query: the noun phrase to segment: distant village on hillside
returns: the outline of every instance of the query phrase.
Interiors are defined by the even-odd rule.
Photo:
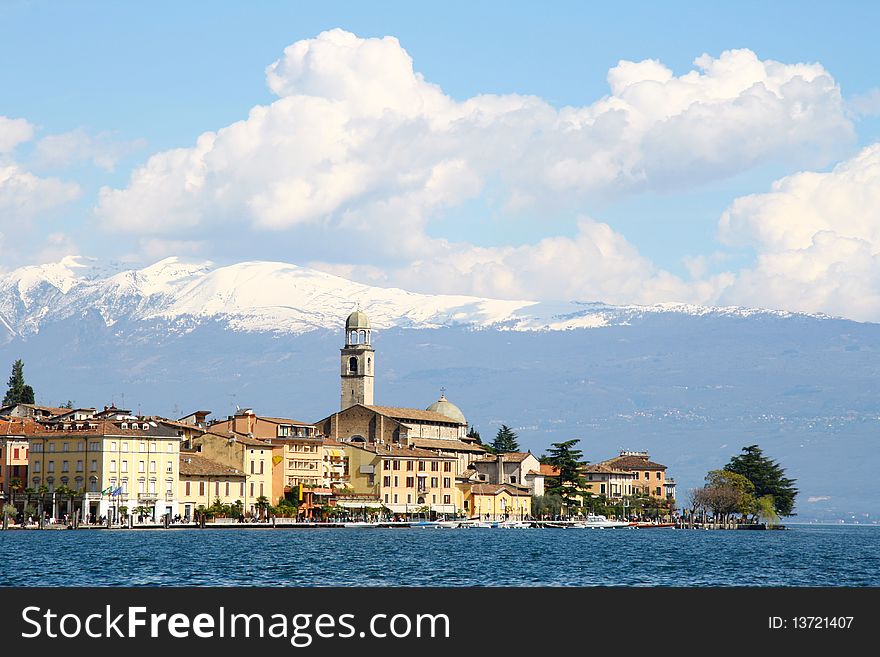
[[[424,410],[374,404],[375,351],[372,346],[370,319],[358,309],[345,321],[345,340],[340,352],[340,409],[315,422],[259,415],[257,408],[240,409],[224,419],[208,419],[212,411],[198,410],[178,419],[136,414],[113,405],[96,408],[57,408],[19,402],[0,407],[0,502],[22,521],[75,524],[190,523],[208,517],[231,517],[243,521],[267,520],[271,514],[315,522],[339,517],[524,519],[548,512],[545,503],[547,484],[559,476],[559,469],[528,452],[498,450],[483,444],[459,408],[443,395]],[[578,495],[622,516],[653,509],[654,515],[671,515],[675,508],[675,484],[664,465],[652,461],[646,452],[625,451],[612,458],[581,466]]]

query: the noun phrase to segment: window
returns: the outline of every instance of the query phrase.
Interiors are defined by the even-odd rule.
[[[387,470],[391,470],[392,468],[392,464],[391,460],[384,460],[384,469]]]
[[[51,452],[55,452],[55,443],[53,442],[49,442],[48,445],[48,451]]]
[[[443,463],[443,471],[446,472],[451,472],[451,462],[448,461]]]
[[[410,488],[414,486],[414,477],[406,477],[406,487]]]
[[[638,480],[639,478],[639,472],[635,472],[634,475],[635,473],[635,479]]]
[[[659,480],[661,479],[661,473],[662,472],[658,471],[656,473],[656,479]]]
[[[40,472],[41,470],[41,465],[40,461],[34,461],[34,472]]]
[[[155,495],[157,491],[156,486],[156,481],[152,478],[149,483],[149,491],[151,495]]]
[[[389,501],[389,495],[386,493],[384,496],[384,502],[387,504]]]
[[[219,481],[215,481],[215,496],[218,497],[219,497],[220,493],[220,483]]]
[[[32,451],[36,453],[40,453],[43,451],[42,446],[42,444],[38,443],[34,443],[32,446]]]
[[[655,494],[656,496],[660,496],[661,494],[661,489],[660,487],[656,487],[655,490]]]
[[[447,494],[443,496],[443,504],[445,504],[447,505],[451,503],[451,496]]]
[[[394,476],[393,481],[393,485],[394,487],[398,487],[399,483],[398,477],[396,476]]]
[[[111,441],[110,444],[110,450],[112,451],[116,451],[117,449],[117,445],[116,441]]]
[[[145,461],[141,459],[138,463],[138,472],[140,473],[144,473],[145,471]]]
[[[244,497],[245,491],[245,484],[242,480],[242,482],[240,482],[240,497]]]
[[[259,474],[264,474],[264,461],[262,460],[260,460],[259,465],[260,463]]]
[[[650,472],[646,472],[644,473],[645,477],[644,477],[646,481],[650,479]]]
[[[142,452],[142,453],[147,451],[145,442],[141,442],[139,446],[140,452]]]
[[[399,495],[395,494],[393,496],[393,503],[398,503],[398,496]]]
[[[605,485],[604,483],[600,485],[600,494],[605,495],[606,493],[606,483]]]
[[[199,485],[199,496],[203,496],[205,492],[205,482],[200,480]]]
[[[169,460],[166,464],[166,472],[168,473],[172,473],[173,471],[173,462]]]
[[[110,472],[116,472],[116,460],[114,459],[110,461]]]
[[[418,464],[418,470],[421,471],[425,471],[425,461],[419,461]]]
[[[121,472],[126,473],[128,472],[128,464],[127,459],[125,459],[121,461]]]
[[[174,451],[174,444],[170,442],[168,443],[167,444],[167,452],[169,453],[173,453]]]
[[[451,478],[447,477],[443,477],[443,487],[446,488],[450,488],[451,486]]]
[[[407,471],[413,471],[414,467],[414,462],[410,460],[406,462],[407,468],[406,466]]]
[[[438,478],[436,477],[431,477],[431,484],[430,484],[432,488],[436,488],[438,485]]]
[[[264,484],[262,481],[260,484],[260,496],[263,496],[264,492]]]
[[[129,450],[129,445],[128,441],[122,441],[121,446],[121,451],[124,452],[128,452]]]
[[[186,481],[184,486],[185,490],[185,496],[190,496],[191,492],[191,483],[190,481]]]
[[[145,493],[145,481],[142,479],[138,481],[138,493],[142,495]]]
[[[250,484],[250,496],[253,497],[254,495],[254,484],[252,481]]]
[[[407,494],[407,502],[405,503],[410,504],[412,501],[412,496],[411,494]]]
[[[356,357],[349,357],[349,373],[357,374],[358,370],[358,363]]]
[[[94,451],[99,451],[100,449],[100,443],[96,441],[94,442],[90,442],[89,445],[89,450]]]
[[[83,451],[84,447],[84,443],[81,441],[80,440],[77,444],[77,451]]]
[[[393,463],[393,469],[396,470],[400,470],[400,461],[398,460],[394,460]]]
[[[439,471],[439,462],[435,461],[431,461],[431,471],[435,472]]]
[[[150,463],[150,472],[154,474],[157,470],[157,465],[155,460],[151,460]]]
[[[384,476],[383,479],[383,486],[386,487],[390,487],[391,485],[391,477],[389,476]]]
[[[81,460],[77,460],[76,465],[76,471],[79,472],[83,472],[83,461]]]
[[[64,452],[68,452],[69,450],[69,443],[67,442],[63,442],[62,447],[62,451]]]
[[[252,460],[250,463],[250,473],[253,474],[255,473],[255,462]]]
[[[170,496],[173,495],[173,484],[172,480],[166,480],[166,484],[165,489],[166,496]]]
[[[90,465],[90,471],[96,471],[97,469],[97,460],[92,459]]]
[[[231,483],[227,482],[225,484],[225,494],[228,498],[230,494],[230,484]]]

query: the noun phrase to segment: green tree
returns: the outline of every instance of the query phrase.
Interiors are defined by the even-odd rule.
[[[506,425],[502,424],[498,431],[492,444],[493,450],[497,453],[519,452],[518,436],[511,428]]]
[[[580,439],[573,439],[564,442],[551,444],[551,448],[546,462],[557,470],[558,474],[550,478],[545,490],[547,495],[554,495],[559,497],[565,507],[580,506],[579,501],[586,482],[580,471],[586,462],[581,460],[582,452],[574,447]]]
[[[265,517],[266,512],[271,506],[268,498],[262,495],[256,499],[255,504],[255,508],[259,511],[260,518]]]
[[[778,515],[776,512],[774,500],[771,495],[767,495],[761,497],[756,500],[756,515],[761,519],[770,527],[778,523]]]
[[[779,516],[789,516],[794,515],[793,510],[798,490],[795,486],[796,480],[785,476],[785,470],[776,462],[765,456],[757,444],[742,448],[743,453],[732,458],[723,469],[742,475],[754,485],[754,495],[757,499],[767,496],[772,496],[775,513]]]
[[[756,514],[756,507],[755,488],[753,483],[743,475],[727,470],[715,470],[709,472],[706,477],[707,488],[715,490],[726,488],[732,489],[732,494],[720,496],[731,501],[731,513],[739,513],[743,515]]]
[[[478,444],[482,444],[480,434],[473,426],[470,426],[468,431],[466,435],[469,438],[473,440]]]
[[[35,397],[33,388],[25,383],[23,371],[24,365],[22,360],[18,358],[13,365],[11,375],[8,381],[8,388],[5,396],[3,400],[3,405],[18,404],[22,403],[31,404],[35,404]]]

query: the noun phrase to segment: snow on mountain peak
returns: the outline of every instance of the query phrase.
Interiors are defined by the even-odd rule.
[[[647,306],[611,306],[603,303],[500,300],[461,295],[427,295],[396,288],[374,287],[315,270],[283,262],[251,261],[218,267],[209,261],[189,262],[173,256],[144,268],[119,271],[119,267],[99,265],[92,259],[70,256],[57,263],[22,268],[0,276],[0,318],[9,331],[25,335],[38,332],[42,323],[80,315],[90,310],[98,312],[107,326],[123,321],[159,320],[189,330],[203,321],[216,320],[237,331],[300,333],[316,329],[340,329],[340,323],[357,304],[369,315],[377,328],[403,327],[432,328],[454,325],[524,331],[552,331],[626,324],[633,319],[654,313],[676,313],[700,316],[710,314],[745,316],[764,313],[787,317],[793,313],[732,308],[713,308],[676,303]]]

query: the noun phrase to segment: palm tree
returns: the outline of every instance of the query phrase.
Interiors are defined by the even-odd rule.
[[[261,518],[265,517],[266,512],[271,505],[268,499],[264,495],[260,495],[256,500],[255,507],[260,513]]]

